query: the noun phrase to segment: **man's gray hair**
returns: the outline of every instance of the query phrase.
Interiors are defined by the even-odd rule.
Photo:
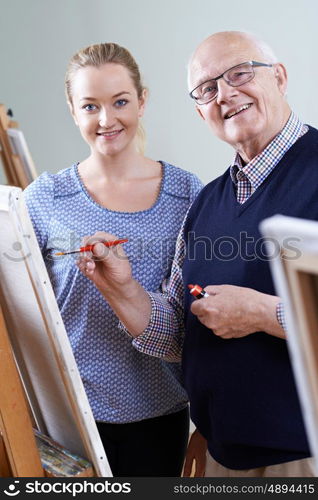
[[[224,31],[222,32],[217,32],[211,35],[205,39],[202,43],[203,43],[207,40],[214,35],[222,34],[227,35],[231,35],[231,34],[240,36],[244,37],[252,42],[256,46],[257,46],[260,51],[264,57],[264,62],[270,63],[274,64],[278,62],[278,59],[276,55],[270,45],[255,34],[251,32],[245,31]],[[189,76],[190,68],[197,49],[191,54],[187,66],[187,71]]]
[[[242,31],[241,33],[254,42],[264,56],[266,60],[266,62],[274,64],[278,62],[278,59],[271,46],[266,42],[253,33]]]

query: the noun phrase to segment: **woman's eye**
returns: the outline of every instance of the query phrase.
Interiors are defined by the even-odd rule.
[[[88,104],[84,106],[83,105],[83,109],[87,111],[93,111],[97,109],[96,107],[97,106],[92,104]]]
[[[115,106],[120,107],[126,106],[125,105],[129,102],[125,99],[120,99],[115,102]]]

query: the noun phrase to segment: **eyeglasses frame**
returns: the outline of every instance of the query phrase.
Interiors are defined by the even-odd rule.
[[[240,66],[245,64],[249,64],[252,68],[257,67],[273,67],[274,64],[264,63],[259,62],[255,61],[247,61],[242,63],[241,63],[234,66],[228,69],[220,75],[214,78],[210,78],[207,80],[201,83],[196,87],[189,93],[189,96],[196,101],[197,99],[193,94],[194,91],[206,83],[210,81],[216,81],[224,77],[224,76],[227,72]],[[227,84],[233,87],[238,87],[250,81],[254,78],[255,74],[254,70],[253,69],[253,74],[252,78],[251,78],[245,82],[238,85],[233,85],[229,83],[226,79],[224,79]],[[218,91],[215,96],[211,99],[203,103],[200,103],[196,102],[197,105],[202,105],[207,104],[214,100],[217,97],[218,93]]]

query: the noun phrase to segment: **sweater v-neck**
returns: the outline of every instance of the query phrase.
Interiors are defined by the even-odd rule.
[[[235,207],[236,216],[239,217],[246,211],[263,192],[267,187],[269,183],[273,181],[278,175],[280,175],[283,169],[287,168],[290,157],[296,154],[304,148],[304,146],[308,139],[310,139],[314,132],[313,128],[309,126],[308,132],[298,139],[290,148],[272,171],[268,175],[254,193],[252,193],[248,199],[241,205],[237,200],[237,195],[235,187],[228,169],[228,180],[232,185],[230,189],[234,208]]]

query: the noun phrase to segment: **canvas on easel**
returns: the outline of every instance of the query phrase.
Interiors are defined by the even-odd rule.
[[[73,453],[80,455],[92,463],[97,476],[112,477],[111,471],[82,382],[47,272],[24,201],[22,189],[8,186],[0,186],[0,300],[15,357],[37,428]]]
[[[34,163],[32,158],[26,141],[23,133],[20,129],[13,127],[7,128],[7,133],[10,143],[13,154],[17,156],[20,160],[20,164],[22,167],[24,175],[26,185],[20,187],[24,188],[36,178],[37,174]]]
[[[318,476],[318,222],[296,218],[277,215],[263,221],[260,226],[261,233],[267,238],[269,261],[277,293],[282,299],[285,306],[287,326],[287,341],[299,396],[310,447],[315,460],[316,473]]]
[[[36,170],[27,144],[23,132],[20,130],[16,121],[11,120],[11,113],[7,111],[4,105],[0,103],[0,150],[1,162],[7,182],[10,185],[20,187],[23,189],[27,187],[29,183],[33,181],[37,176]]]

